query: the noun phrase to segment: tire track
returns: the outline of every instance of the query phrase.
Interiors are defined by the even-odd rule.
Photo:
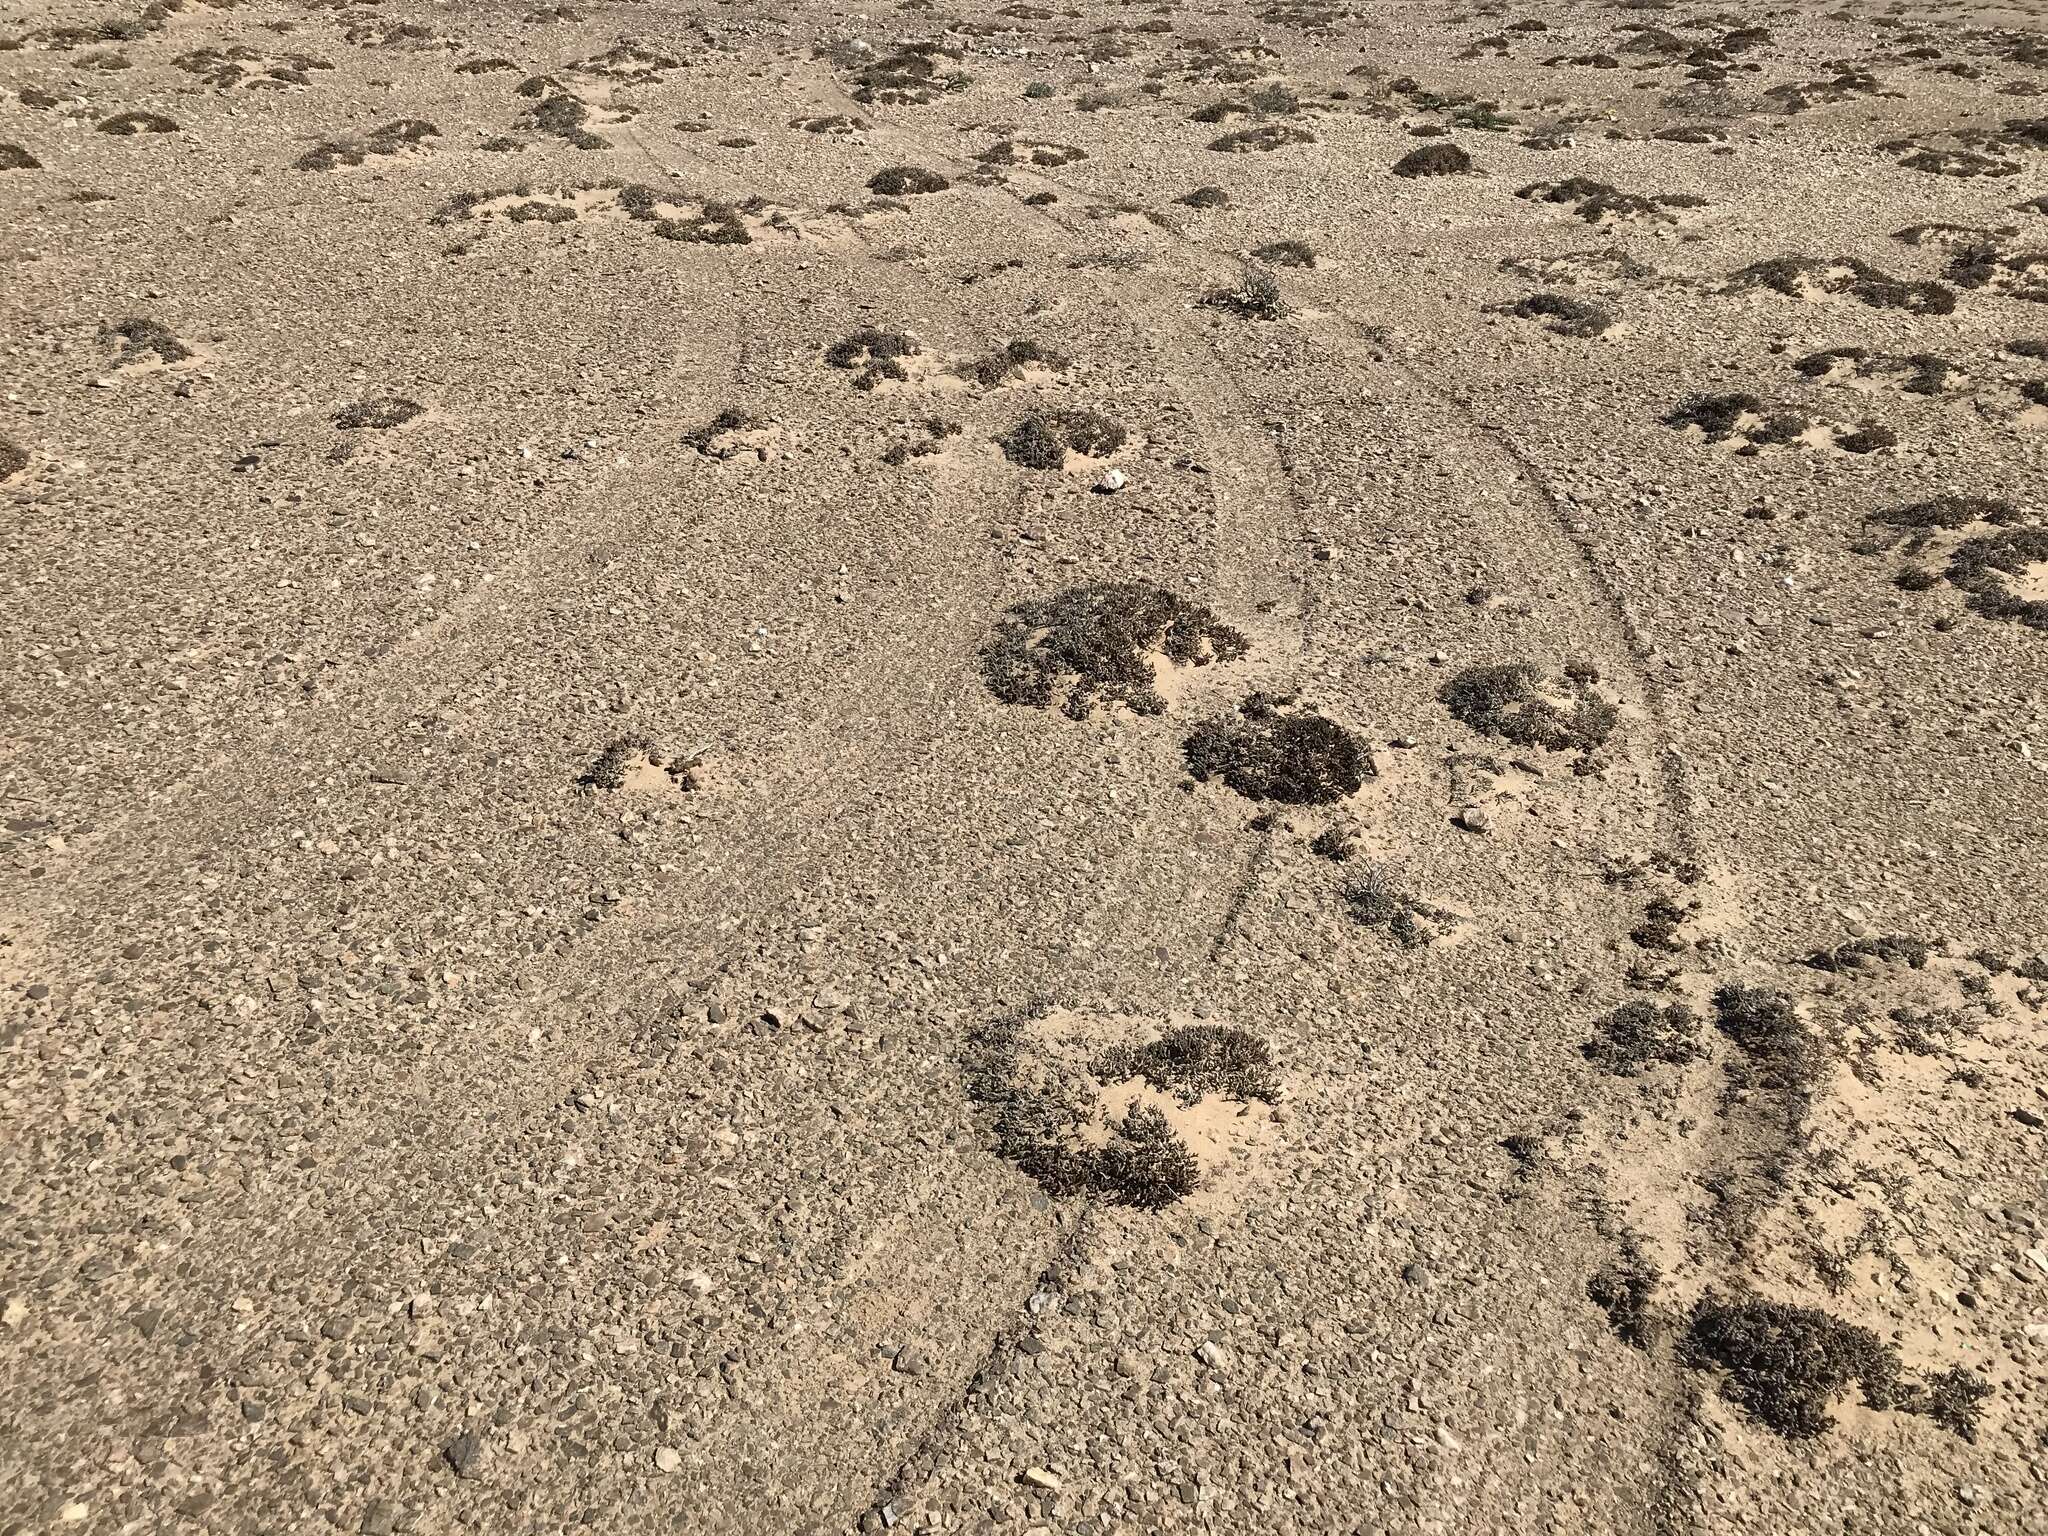
[[[1602,569],[1594,549],[1572,529],[1572,521],[1553,482],[1534,458],[1520,447],[1504,427],[1484,421],[1473,403],[1415,361],[1389,357],[1389,363],[1410,386],[1461,423],[1466,436],[1487,443],[1511,462],[1538,496],[1560,548],[1569,551],[1569,563],[1613,624],[1613,653],[1625,659],[1654,727],[1658,775],[1664,787],[1664,834],[1680,855],[1697,861],[1703,848],[1689,773],[1668,722],[1668,703],[1648,664],[1649,648],[1618,590]],[[1241,264],[1210,251],[1172,220],[1147,221],[1168,238],[1180,259],[1161,253],[1193,288],[1223,286],[1235,278]],[[1109,201],[1065,169],[1059,176],[1019,167],[1011,179],[1024,185]],[[1339,329],[1338,343],[1347,351],[1368,343],[1375,328],[1348,309],[1339,306],[1330,312]],[[829,90],[843,112],[859,109],[834,81]],[[1080,234],[1076,225],[1052,218],[1067,233]],[[933,148],[899,129],[922,150]],[[1313,335],[1318,328],[1310,321],[1298,321]],[[947,157],[956,167],[970,163]]]

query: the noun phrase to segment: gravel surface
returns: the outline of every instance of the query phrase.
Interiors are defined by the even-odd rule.
[[[2037,3],[1720,10],[1675,5],[1059,6],[586,5],[0,0],[0,578],[11,644],[0,650],[0,1532],[537,1532],[2048,1532],[2048,203],[2048,12]]]

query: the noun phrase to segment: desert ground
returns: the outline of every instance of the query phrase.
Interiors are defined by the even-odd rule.
[[[0,654],[0,1534],[35,1532],[2042,1533],[2048,1522],[2048,5],[1555,0],[898,5],[0,0],[0,574],[8,642]]]

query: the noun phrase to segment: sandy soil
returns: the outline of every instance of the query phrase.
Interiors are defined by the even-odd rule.
[[[895,6],[0,0],[0,571],[10,644],[0,651],[0,1531],[2048,1532],[2048,200],[2048,11],[2029,5],[1368,4]]]

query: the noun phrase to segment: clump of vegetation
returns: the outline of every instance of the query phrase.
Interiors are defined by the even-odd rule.
[[[1593,224],[1665,217],[1663,208],[1658,201],[1636,194],[1623,192],[1609,184],[1585,177],[1573,177],[1558,181],[1533,183],[1518,190],[1515,196],[1525,200],[1572,206],[1578,217]]]
[[[856,373],[855,388],[870,392],[886,381],[902,382],[910,378],[903,359],[919,355],[922,350],[913,338],[903,333],[885,331],[865,326],[829,346],[823,357],[829,366]]]
[[[943,95],[966,88],[972,81],[963,71],[941,69],[952,57],[937,43],[915,43],[867,65],[855,74],[851,94],[861,104],[890,105],[925,105]]]
[[[1064,469],[1068,452],[1091,457],[1105,457],[1124,445],[1127,435],[1123,426],[1108,417],[1082,408],[1029,414],[997,441],[1007,459],[1023,467],[1042,470]]]
[[[1273,266],[1289,267],[1314,270],[1317,263],[1314,251],[1307,243],[1296,240],[1284,240],[1269,243],[1256,249],[1254,255],[1261,261]]]
[[[1284,123],[1265,123],[1226,134],[1211,142],[1208,147],[1213,151],[1236,154],[1259,152],[1272,152],[1288,146],[1316,142],[1316,136],[1307,129]]]
[[[2006,528],[1966,540],[1954,550],[1945,573],[1950,583],[1970,594],[1971,609],[1988,618],[2012,620],[2035,630],[2048,630],[2048,600],[2023,597],[2013,590],[2013,584],[2035,570],[2048,570],[2048,526],[2031,525]]]
[[[578,221],[576,210],[568,204],[533,199],[512,206],[504,211],[504,218],[513,223],[565,224]]]
[[[1245,1103],[1254,1099],[1276,1103],[1280,1093],[1270,1048],[1259,1038],[1235,1026],[1200,1024],[1175,1027],[1145,1046],[1120,1046],[1100,1054],[1090,1070],[1105,1084],[1141,1077],[1155,1089],[1173,1094],[1190,1106],[1211,1093]]]
[[[955,366],[952,372],[978,386],[991,388],[1020,376],[1026,366],[1039,366],[1055,372],[1064,370],[1069,362],[1065,356],[1034,341],[1017,338],[991,354]]]
[[[410,399],[398,396],[371,397],[346,407],[334,419],[336,426],[346,429],[364,429],[385,430],[398,427],[422,414],[424,408]]]
[[[1092,1183],[1091,1154],[1078,1137],[1083,1120],[1080,1110],[1050,1093],[1027,1088],[1020,1080],[1026,1025],[1044,1012],[1042,1008],[1025,1014],[1007,1016],[985,1024],[970,1035],[961,1067],[968,1098],[978,1107],[993,1112],[994,1150],[1056,1198],[1085,1192]]]
[[[2022,168],[2015,162],[1956,148],[1923,147],[1917,149],[1899,162],[1901,167],[1927,174],[1962,179],[1985,177],[1997,178],[2017,174]]]
[[[995,1151],[1055,1198],[1092,1193],[1143,1209],[1162,1209],[1196,1190],[1200,1165],[1161,1110],[1145,1103],[1133,1105],[1121,1120],[1109,1121],[1107,1144],[1091,1147],[1081,1133],[1089,1117],[1075,1096],[1056,1080],[1027,1081],[1024,1053],[1027,1026],[1048,1011],[1041,1005],[1023,1014],[1007,1016],[980,1027],[970,1037],[962,1066],[967,1095],[977,1107],[992,1114]]]
[[[1793,297],[1806,297],[1809,293],[1844,294],[1873,307],[1902,309],[1915,313],[1944,315],[1954,312],[1955,294],[1940,282],[1902,280],[1850,255],[1825,258],[1783,256],[1755,263],[1730,275],[1730,292],[1740,292],[1763,288]]]
[[[2010,253],[1990,244],[1968,246],[1954,253],[1945,275],[1959,287],[1970,290],[1990,289],[2027,301],[2048,303],[2048,252]]]
[[[1931,1056],[1949,1053],[1958,1040],[1977,1035],[1981,1022],[1981,1016],[1965,1008],[1921,1008],[1903,1006],[1890,1010],[1888,1017],[1895,1027],[1895,1041],[1900,1048],[1916,1055]]]
[[[1195,1191],[1199,1184],[1199,1166],[1190,1150],[1159,1109],[1143,1104],[1132,1106],[1121,1121],[1111,1123],[1111,1140],[1086,1160],[1091,1186],[1122,1203],[1148,1210],[1161,1210]]]
[[[1215,290],[1203,301],[1211,307],[1226,309],[1244,316],[1269,322],[1280,320],[1292,312],[1273,273],[1264,267],[1245,263],[1239,283],[1234,288]]]
[[[661,218],[654,221],[654,232],[663,238],[689,243],[713,245],[751,245],[753,237],[737,205],[713,201],[702,204],[696,214],[685,218]]]
[[[1721,394],[1692,394],[1683,400],[1662,418],[1663,424],[1678,429],[1697,428],[1708,442],[1722,442],[1741,437],[1752,446],[1790,442],[1798,438],[1812,423],[1794,412],[1773,412],[1758,396],[1743,391]]]
[[[721,452],[718,440],[732,434],[759,432],[771,424],[751,413],[731,407],[722,410],[709,421],[684,434],[681,439],[682,445],[710,457],[732,457],[731,448]]]
[[[1619,707],[1593,692],[1600,673],[1588,662],[1569,663],[1559,681],[1549,685],[1540,669],[1528,661],[1474,666],[1460,672],[1439,690],[1439,699],[1457,719],[1474,729],[1525,746],[1590,753],[1608,741],[1620,719]]]
[[[1087,152],[1078,147],[1060,143],[1003,139],[992,145],[977,157],[982,163],[1007,166],[1026,165],[1047,169],[1058,168],[1087,159]]]
[[[900,165],[886,167],[874,174],[867,183],[868,189],[882,196],[895,197],[935,193],[946,189],[951,185],[943,175],[922,167]]]
[[[1703,1056],[1698,1015],[1684,1003],[1673,1003],[1661,1008],[1646,1000],[1638,999],[1625,1003],[1596,1023],[1594,1036],[1580,1047],[1585,1057],[1610,1075],[1636,1077],[1654,1064],[1661,1063],[1682,1067]]]
[[[437,125],[424,120],[402,119],[382,125],[363,137],[324,142],[309,150],[294,163],[302,172],[326,172],[345,166],[359,166],[369,158],[395,155],[420,146],[440,133]]]
[[[594,75],[631,84],[649,84],[658,82],[662,76],[684,66],[678,59],[629,42],[621,42],[603,54],[570,66],[577,73]]]
[[[656,748],[647,738],[636,734],[618,738],[606,748],[577,781],[579,785],[596,790],[613,791],[623,788],[631,771],[646,763],[656,760]]]
[[[23,170],[36,170],[41,168],[41,162],[24,147],[14,143],[0,143],[0,171]]]
[[[1902,543],[1906,554],[1917,555],[1927,547],[1939,531],[1953,532],[1982,522],[1998,529],[2025,524],[2027,515],[2013,503],[2000,499],[1952,494],[1944,494],[1928,500],[1869,513],[1867,521],[1900,531],[1864,550],[1869,554]]]
[[[1823,1078],[1828,1066],[1828,1054],[1823,1044],[1801,1020],[1790,997],[1776,990],[1730,983],[1719,988],[1712,998],[1717,1028],[1739,1048],[1765,1088],[1796,1093],[1807,1093]]]
[[[866,119],[846,114],[822,114],[795,118],[790,122],[791,127],[815,135],[846,136],[865,130],[869,125]]]
[[[1633,1347],[1646,1350],[1653,1346],[1661,1329],[1651,1305],[1662,1277],[1632,1234],[1623,1238],[1619,1254],[1588,1279],[1587,1296],[1605,1312],[1616,1334]]]
[[[28,467],[30,460],[29,451],[8,437],[0,436],[0,483],[9,480]]]
[[[1418,949],[1430,946],[1458,921],[1455,914],[1428,903],[1398,885],[1386,869],[1374,865],[1342,892],[1352,919],[1363,926],[1379,930],[1404,949]]]
[[[1391,167],[1392,174],[1405,179],[1470,173],[1474,169],[1470,155],[1455,144],[1440,142],[1421,146],[1405,155]]]
[[[1358,840],[1352,829],[1342,825],[1334,825],[1324,829],[1316,835],[1309,845],[1311,853],[1330,862],[1341,864],[1349,861],[1358,850]]]
[[[331,62],[294,52],[277,61],[242,44],[221,49],[207,48],[193,50],[173,58],[170,63],[222,91],[228,90],[247,81],[254,88],[303,87],[311,85],[311,72],[333,69]]]
[[[143,111],[125,111],[101,120],[96,126],[96,132],[117,136],[134,136],[144,134],[165,134],[179,131],[179,124],[164,115]]]
[[[1679,1357],[1692,1368],[1724,1372],[1721,1394],[1766,1427],[1789,1438],[1816,1438],[1834,1425],[1829,1404],[1852,1382],[1860,1383],[1865,1404],[1879,1409],[1892,1405],[1898,1390],[1901,1365],[1896,1349],[1865,1328],[1849,1324],[1818,1309],[1756,1299],[1728,1302],[1709,1295],[1694,1309]]]
[[[192,355],[191,350],[160,322],[145,318],[130,318],[110,327],[106,334],[111,338],[118,338],[123,344],[117,361],[123,366],[145,361],[153,357],[166,366],[189,359]]]
[[[1207,210],[1226,207],[1230,204],[1229,196],[1223,189],[1213,186],[1202,186],[1182,195],[1177,201],[1182,204],[1198,210]]]
[[[1923,969],[1935,951],[1935,945],[1903,934],[1862,938],[1831,948],[1816,950],[1804,960],[1809,967],[1833,973],[1856,971],[1875,965],[1903,965],[1915,970]]]
[[[920,440],[895,442],[882,454],[883,462],[891,466],[899,466],[914,459],[931,456],[940,452],[946,440],[958,435],[963,431],[960,423],[933,416],[922,424],[924,435]]]
[[[981,653],[982,676],[993,694],[1002,702],[1050,708],[1058,698],[1066,716],[1084,720],[1098,702],[1123,705],[1140,714],[1163,714],[1167,706],[1157,690],[1152,658],[1156,656],[1178,665],[1196,666],[1243,657],[1249,647],[1247,639],[1205,607],[1162,589],[1139,583],[1107,583],[1070,589],[1051,597],[1018,604],[1005,615]]]
[[[1930,396],[1944,393],[1962,370],[1937,355],[1921,353],[1904,356],[1870,352],[1862,347],[1848,346],[1817,352],[1796,360],[1792,366],[1796,372],[1807,378],[1828,378],[1845,367],[1857,379],[1904,375],[1900,388],[1905,393]]]
[[[1241,705],[1236,715],[1203,723],[1186,740],[1183,751],[1191,773],[1200,781],[1220,778],[1228,787],[1250,799],[1294,805],[1332,804],[1356,792],[1376,770],[1365,744],[1351,732],[1314,710],[1292,711],[1282,707],[1287,702],[1256,692]]]
[[[1837,434],[1834,439],[1834,446],[1844,452],[1859,455],[1883,451],[1897,446],[1899,441],[1895,432],[1887,426],[1866,421],[1852,431]]]
[[[1925,1382],[1905,1389],[1900,1405],[1909,1411],[1927,1417],[1968,1442],[1975,1442],[1984,1402],[1993,1395],[1992,1385],[1976,1372],[1962,1366],[1955,1366],[1927,1378]]]
[[[1538,291],[1501,308],[1518,318],[1543,320],[1547,330],[1559,335],[1581,338],[1597,337],[1607,332],[1618,322],[1618,313],[1609,305],[1571,295]]]
[[[588,127],[590,112],[589,105],[551,79],[537,77],[524,82],[517,89],[517,95],[539,99],[539,104],[528,112],[524,120],[528,127],[562,139],[579,150],[591,151],[609,148],[609,141]]]
[[[1646,908],[1644,917],[1630,933],[1631,941],[1641,948],[1670,952],[1678,951],[1685,946],[1680,931],[1690,915],[1689,910],[1669,897],[1659,896],[1652,899]]]

